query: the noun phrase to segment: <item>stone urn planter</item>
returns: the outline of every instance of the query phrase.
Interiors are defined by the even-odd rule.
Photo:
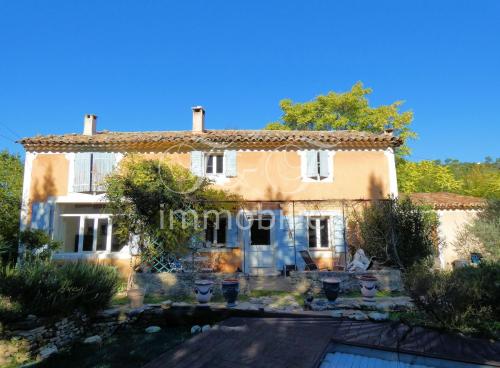
[[[236,279],[226,279],[222,281],[222,293],[228,307],[235,307],[239,291],[239,281]]]
[[[322,280],[323,290],[329,302],[332,303],[336,300],[340,291],[340,280],[336,278],[327,278]]]
[[[359,277],[360,282],[360,286],[362,295],[365,302],[375,302],[374,298],[377,291],[376,285],[377,283],[377,279],[375,276],[369,275],[361,275],[363,276]]]
[[[145,291],[141,289],[137,288],[135,289],[129,289],[127,292],[127,296],[129,300],[131,309],[132,308],[139,308],[143,306]]]
[[[195,283],[194,291],[196,295],[197,299],[197,301],[201,304],[205,304],[209,302],[213,294],[213,281],[209,280],[196,280]]]

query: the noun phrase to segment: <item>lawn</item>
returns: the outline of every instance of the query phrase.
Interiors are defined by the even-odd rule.
[[[152,334],[148,334],[144,332],[144,328],[132,327],[119,331],[109,338],[104,340],[102,345],[89,345],[78,343],[68,350],[52,356],[40,363],[33,366],[39,368],[110,368],[114,367],[125,368],[140,367],[166,351],[178,345],[190,337],[190,332],[188,327],[166,327],[159,332]]]

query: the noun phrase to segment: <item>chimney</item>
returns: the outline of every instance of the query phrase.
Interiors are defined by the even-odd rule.
[[[393,136],[393,133],[394,129],[392,128],[388,128],[384,130],[384,133],[388,135]]]
[[[205,131],[205,111],[202,106],[194,106],[196,107],[192,107],[193,115],[193,120],[192,131],[194,132],[198,132],[200,133]]]
[[[91,136],[96,134],[96,124],[97,116],[92,114],[86,114],[84,117],[84,126],[83,135],[86,135]]]

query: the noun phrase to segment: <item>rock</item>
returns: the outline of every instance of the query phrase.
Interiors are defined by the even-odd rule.
[[[107,309],[97,312],[96,316],[96,319],[105,319],[119,316],[120,314],[120,308],[109,308],[111,309]]]
[[[162,309],[170,309],[173,303],[171,300],[165,300],[167,301],[163,301],[160,306],[161,306]]]
[[[201,332],[202,330],[200,326],[199,325],[195,325],[193,326],[192,326],[191,330],[191,334],[197,334]]]
[[[102,340],[101,336],[97,335],[93,335],[95,336],[91,336],[84,339],[83,343],[86,344],[101,344],[102,342]]]
[[[161,329],[159,326],[150,326],[145,329],[146,334],[147,333],[156,333],[162,330]]]
[[[141,307],[132,309],[126,313],[130,317],[134,317],[142,314],[146,309],[146,307],[144,306]]]
[[[26,318],[28,320],[36,320],[37,318],[37,316],[32,314],[28,314]]]
[[[331,317],[335,318],[339,318],[343,317],[343,311],[341,310],[334,310],[330,313]]]
[[[45,359],[54,354],[58,352],[58,350],[56,346],[50,345],[51,346],[47,346],[41,349],[39,353],[41,359]]]
[[[347,316],[348,318],[360,321],[368,320],[369,318],[366,314],[360,311],[351,311]]]
[[[375,321],[384,321],[389,319],[389,315],[388,313],[372,312],[368,314],[368,316],[369,318]]]
[[[208,332],[211,328],[211,326],[209,325],[205,325],[201,328],[201,332]]]

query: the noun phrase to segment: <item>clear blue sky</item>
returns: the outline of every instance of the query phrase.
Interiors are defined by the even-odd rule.
[[[345,91],[359,79],[374,90],[371,100],[372,105],[386,104],[401,99],[406,101],[404,108],[415,112],[413,127],[421,137],[411,144],[414,160],[452,157],[469,161],[480,161],[486,156],[500,157],[500,1],[290,1],[143,1],[34,1],[0,0],[0,147],[19,152],[21,148],[11,142],[19,136],[82,131],[83,114],[94,113],[99,116],[98,129],[119,130],[182,130],[191,128],[191,106],[200,104],[206,107],[208,128],[230,128],[257,129],[280,117],[279,100],[288,97],[296,101],[307,101],[330,90]]]

